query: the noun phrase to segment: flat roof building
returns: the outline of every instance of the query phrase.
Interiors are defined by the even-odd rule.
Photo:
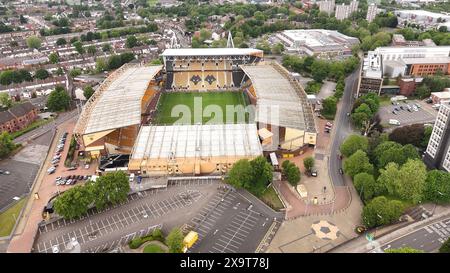
[[[348,56],[352,56],[352,46],[359,44],[359,39],[345,35],[333,30],[317,29],[297,29],[295,30],[286,30],[277,34],[276,36],[285,46],[288,51],[292,52],[296,52],[310,56],[316,56],[322,58],[330,58]]]

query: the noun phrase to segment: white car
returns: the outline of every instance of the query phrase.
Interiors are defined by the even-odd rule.
[[[56,168],[52,166],[53,167],[50,167],[47,171],[48,174],[51,174],[55,172],[56,170]]]
[[[84,168],[87,169],[89,169],[90,165],[89,164],[85,164]]]

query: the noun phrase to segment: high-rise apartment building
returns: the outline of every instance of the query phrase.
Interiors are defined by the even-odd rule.
[[[430,139],[425,153],[424,160],[427,165],[431,168],[435,167],[450,172],[450,105],[446,104],[442,104],[438,113]]]

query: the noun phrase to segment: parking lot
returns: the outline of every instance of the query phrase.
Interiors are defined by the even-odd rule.
[[[179,183],[170,185],[165,189],[150,190],[130,195],[127,201],[123,204],[108,208],[100,212],[92,210],[85,216],[77,220],[67,220],[63,219],[40,226],[33,250],[34,252],[49,253],[56,245],[62,253],[65,249],[65,245],[73,238],[76,238],[81,247],[81,252],[105,252],[116,246],[124,244],[133,238],[145,234],[155,227],[161,227],[166,234],[175,226],[181,226],[188,221],[197,213],[219,192],[218,181],[204,181],[200,183]]]
[[[380,107],[379,113],[381,120],[381,124],[395,128],[395,125],[389,125],[389,120],[392,119],[398,120],[400,122],[400,126],[409,125],[417,123],[433,123],[435,120],[438,112],[434,109],[428,104],[422,101],[416,100],[408,100],[407,103],[403,102],[399,102],[399,105],[392,105],[392,104]],[[407,109],[407,105],[413,106],[413,105],[417,104],[421,107],[417,107],[417,111],[412,110],[410,113]],[[396,107],[398,109],[397,114],[392,113]],[[400,109],[401,105],[404,109]]]
[[[199,241],[188,251],[195,253],[249,253],[253,252],[257,249],[267,232],[274,222],[281,222],[282,214],[277,213],[268,209],[260,200],[250,200],[239,191],[232,189],[228,189],[221,194],[216,195],[200,212],[197,216],[192,219],[190,224],[199,234]]]
[[[40,165],[44,159],[51,139],[51,132],[50,132],[34,140],[23,148],[16,154],[10,158],[5,159],[0,161],[0,170],[4,170],[10,172],[10,175],[0,174],[0,210],[1,210],[14,202],[14,197],[20,197],[26,194],[28,194],[36,175]]]

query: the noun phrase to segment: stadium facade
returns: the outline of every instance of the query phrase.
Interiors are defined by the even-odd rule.
[[[92,158],[109,157],[116,154],[129,156],[128,170],[144,177],[156,177],[176,175],[190,175],[223,174],[239,159],[251,159],[269,152],[286,153],[298,153],[307,148],[316,144],[316,130],[311,106],[302,87],[283,67],[276,63],[265,63],[262,50],[253,49],[221,48],[209,49],[167,49],[162,55],[165,66],[125,65],[110,75],[102,84],[85,105],[74,130],[77,140]],[[179,92],[235,92],[243,92],[255,111],[255,119],[247,121],[222,124],[155,124],[154,117],[159,114],[158,107],[161,94]]]

